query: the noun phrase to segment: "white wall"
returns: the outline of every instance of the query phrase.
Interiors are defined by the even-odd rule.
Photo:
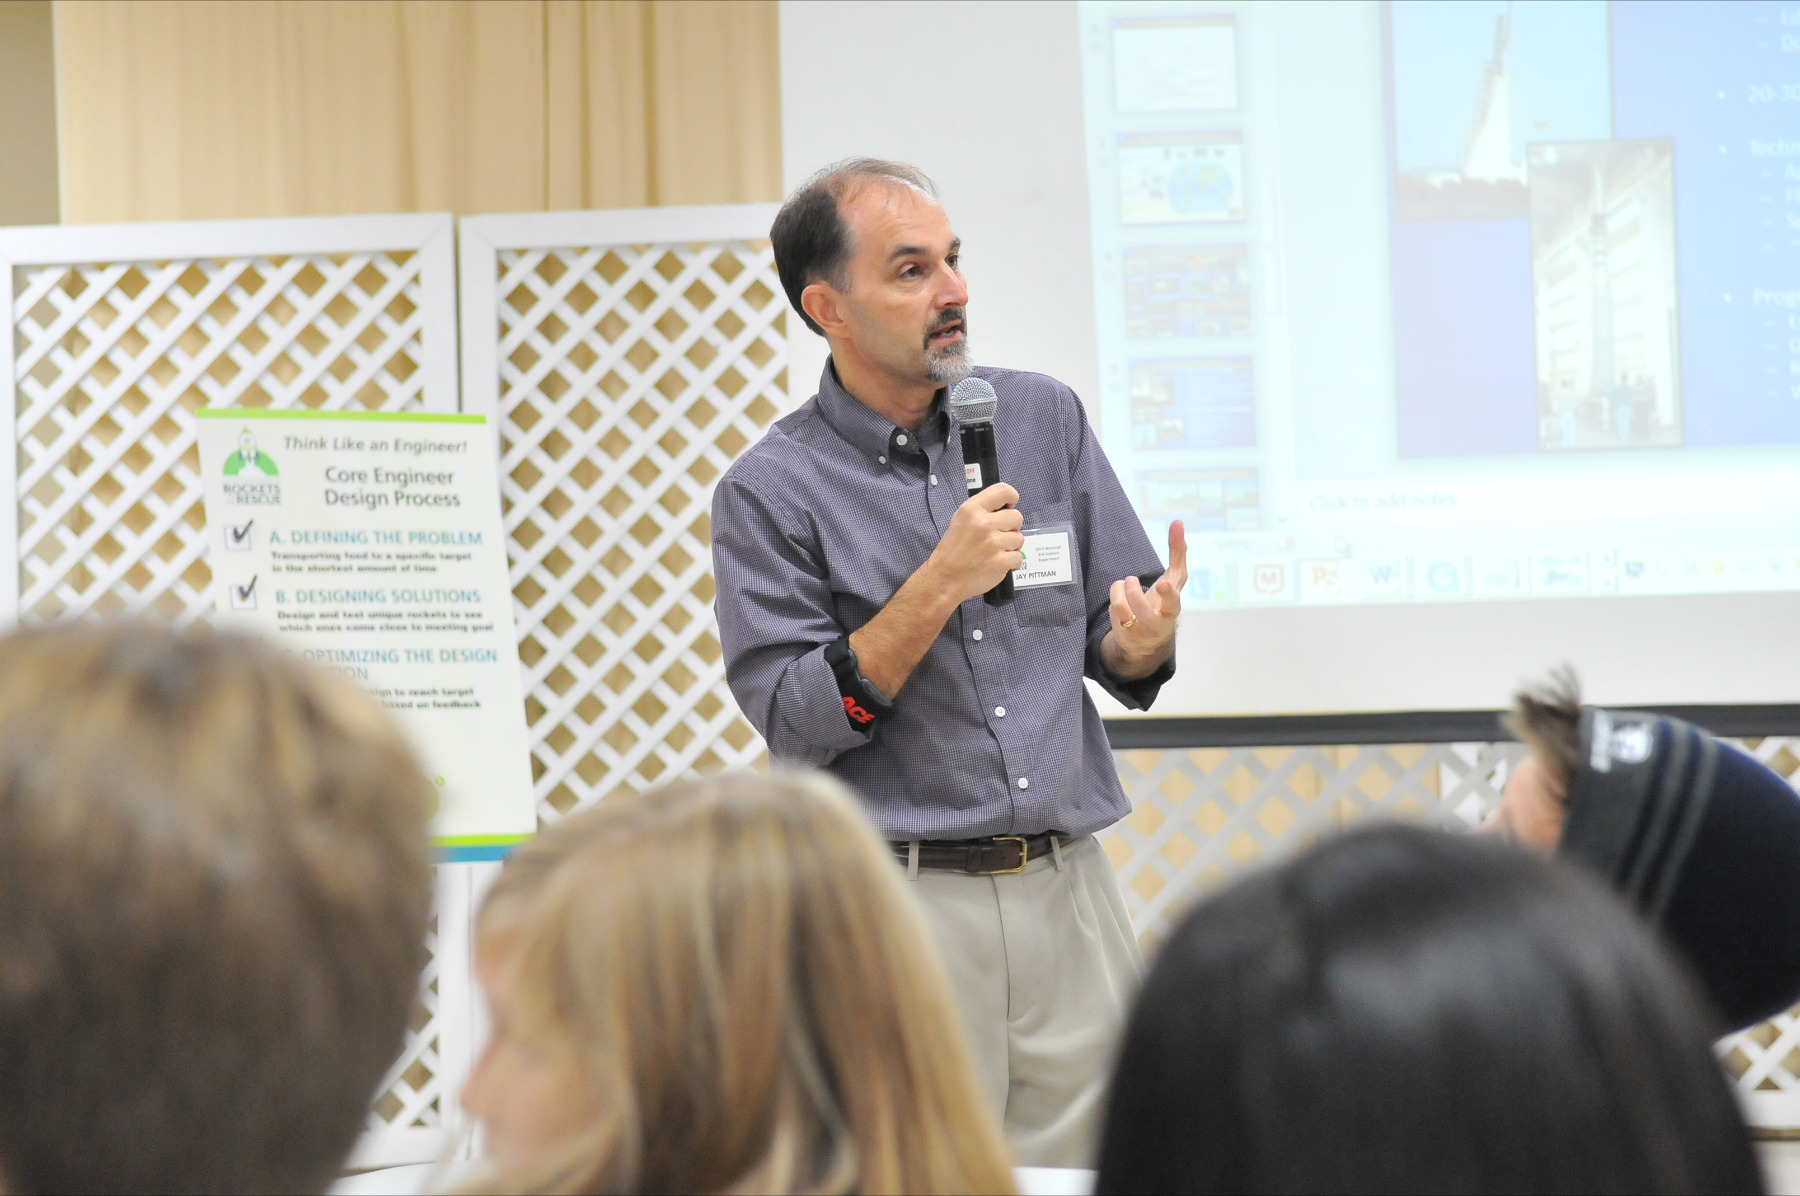
[[[822,166],[853,155],[891,158],[915,164],[934,179],[964,246],[971,344],[978,363],[1050,373],[1090,400],[1097,385],[1093,290],[1075,5],[1043,0],[964,0],[958,3],[876,0],[849,3],[784,0],[780,6],[784,182],[790,189]],[[796,362],[796,390],[809,395],[826,354],[822,339],[813,337],[811,358]]]

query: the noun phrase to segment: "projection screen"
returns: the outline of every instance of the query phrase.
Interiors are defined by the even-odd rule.
[[[784,159],[788,183],[852,153],[903,158],[933,174],[965,245],[972,347],[982,363],[1048,372],[1076,387],[1153,541],[1181,519],[1191,548],[1179,669],[1154,714],[1199,715],[1481,709],[1502,706],[1517,683],[1567,661],[1595,700],[1616,704],[1791,703],[1800,664],[1800,6],[1772,2],[1397,0],[1393,3],[1171,3],[785,3],[782,8]]]

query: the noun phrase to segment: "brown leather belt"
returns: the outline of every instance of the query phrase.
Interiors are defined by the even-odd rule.
[[[1053,838],[1070,838],[1046,832],[1029,836],[1006,836],[961,840],[923,840],[919,842],[918,867],[922,869],[958,872],[974,875],[989,875],[1021,872],[1028,862],[1053,853]],[[899,863],[908,864],[910,843],[903,841],[895,841],[890,844]]]

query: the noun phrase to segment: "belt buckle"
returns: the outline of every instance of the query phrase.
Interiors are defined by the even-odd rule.
[[[1025,869],[1029,856],[1029,849],[1028,840],[1025,836],[1011,835],[993,836],[993,841],[997,843],[1003,841],[1015,841],[1020,845],[1021,855],[1021,862],[1016,868],[995,870],[991,875],[1012,874],[1020,873]]]

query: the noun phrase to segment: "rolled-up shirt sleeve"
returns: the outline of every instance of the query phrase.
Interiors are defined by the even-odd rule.
[[[836,619],[828,575],[802,515],[768,499],[752,481],[727,474],[714,493],[712,521],[715,604],[728,683],[741,710],[767,742],[772,756],[822,766],[844,751],[868,743],[874,731],[856,728],[847,716],[835,677],[824,657],[825,648],[844,634]]]
[[[1063,405],[1064,438],[1069,447],[1074,505],[1082,535],[1083,566],[1089,619],[1084,672],[1127,709],[1148,710],[1163,686],[1175,673],[1174,655],[1149,675],[1130,681],[1118,680],[1104,669],[1100,647],[1110,629],[1110,589],[1113,582],[1134,575],[1147,590],[1164,573],[1164,566],[1098,442],[1079,399],[1070,390]]]

